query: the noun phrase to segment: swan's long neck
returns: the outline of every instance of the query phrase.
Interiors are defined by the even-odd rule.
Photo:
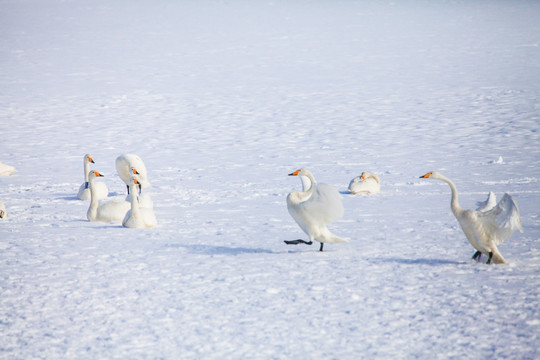
[[[303,174],[300,178],[302,183],[303,189],[302,191],[304,192],[309,190],[312,186],[315,181],[313,178],[314,177],[303,176]]]
[[[89,179],[88,177],[90,165],[89,164],[89,160],[88,162],[86,158],[84,160],[84,176],[86,187],[90,186],[89,185]]]
[[[309,175],[301,176],[301,180],[303,185],[303,190],[302,192],[298,192],[299,198],[301,202],[305,201],[310,198],[313,193],[313,190],[314,186],[313,186],[316,182],[314,178],[311,174],[307,174]]]
[[[454,214],[458,213],[462,210],[459,204],[458,193],[457,189],[454,183],[449,179],[441,175],[440,174],[440,179],[447,183],[450,186],[451,190],[451,208]]]
[[[134,217],[139,217],[140,212],[139,205],[136,188],[138,186],[133,183],[130,184],[131,202],[131,216]]]
[[[98,204],[98,200],[96,194],[95,184],[93,178],[91,178],[90,180],[89,178],[90,199],[90,204],[87,213],[88,220],[95,219],[97,215]]]

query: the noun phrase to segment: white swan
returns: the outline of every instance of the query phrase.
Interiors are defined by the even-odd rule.
[[[15,168],[15,167],[0,162],[0,176],[9,176],[17,171]]]
[[[115,163],[118,174],[122,180],[123,180],[127,187],[128,195],[129,193],[129,187],[132,175],[133,175],[132,169],[136,168],[139,174],[139,193],[142,188],[150,188],[151,185],[147,177],[147,170],[142,159],[138,156],[134,154],[124,154],[119,156],[118,156]]]
[[[0,218],[4,218],[7,217],[7,211],[4,203],[0,200]]]
[[[82,200],[89,200],[91,195],[90,194],[88,175],[90,171],[90,163],[95,163],[91,155],[87,154],[83,157],[83,161],[84,177],[85,181],[81,185],[79,189],[77,197]],[[96,199],[102,199],[108,197],[108,189],[105,183],[101,182],[95,182],[96,194]]]
[[[309,242],[301,240],[285,241],[288,244],[292,244],[305,243],[310,245],[315,241],[320,242],[320,251],[323,251],[323,247],[324,243],[333,243],[348,242],[349,240],[331,233],[327,227],[327,225],[343,216],[344,210],[340,195],[336,188],[326,184],[317,184],[311,172],[305,169],[300,169],[288,175],[305,177],[309,180],[308,189],[301,192],[292,192],[287,195],[287,207],[290,214],[297,223],[309,237]]]
[[[99,203],[97,198],[95,197],[96,185],[95,177],[102,177],[103,175],[96,171],[89,171],[89,184],[91,195],[90,205],[87,212],[87,217],[89,221],[114,222],[121,222],[130,208],[130,204],[125,201],[112,200]]]
[[[367,194],[378,193],[380,190],[380,180],[378,176],[374,174],[366,172],[362,172],[361,176],[356,177],[353,179],[351,181],[348,188],[349,192],[353,194]]]
[[[155,226],[157,222],[155,215],[152,209],[150,208],[140,206],[140,204],[136,196],[133,195],[137,192],[136,188],[138,185],[138,179],[134,177],[130,185],[131,195],[131,202],[130,200],[131,208],[126,214],[122,222],[122,226],[129,228],[151,228]]]
[[[515,201],[509,194],[505,194],[500,202],[490,210],[486,211],[465,210],[460,207],[458,200],[458,194],[457,189],[453,182],[438,172],[434,171],[421,176],[421,178],[430,178],[442,180],[450,186],[451,190],[451,209],[467,238],[473,247],[477,250],[473,256],[473,260],[479,260],[482,254],[488,255],[487,264],[493,262],[497,264],[506,262],[496,246],[507,240],[515,230],[523,231],[518,207]]]

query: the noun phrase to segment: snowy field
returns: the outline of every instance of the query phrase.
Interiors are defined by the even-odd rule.
[[[0,178],[0,199],[7,205],[8,217],[0,221],[0,359],[540,359],[540,1],[210,1],[0,0],[0,161],[18,168],[17,174]],[[91,153],[113,198],[124,199],[125,187],[115,171],[114,159],[123,152],[140,154],[148,169],[158,227],[145,230],[127,229],[116,223],[94,223],[86,221],[87,202],[75,198],[83,177],[83,154]],[[493,190],[499,199],[508,191],[520,206],[524,233],[517,232],[499,248],[509,265],[488,265],[470,260],[474,252],[450,210],[450,189],[445,183],[418,178],[432,169],[442,172],[457,184],[462,207],[473,208]],[[343,194],[345,217],[331,225],[332,232],[351,239],[348,244],[327,244],[321,254],[316,245],[285,246],[283,239],[307,238],[286,211],[286,194],[301,187],[299,179],[286,175],[303,166],[312,171],[318,181],[337,186]],[[345,194],[350,180],[366,170],[381,177],[381,193],[369,196]]]

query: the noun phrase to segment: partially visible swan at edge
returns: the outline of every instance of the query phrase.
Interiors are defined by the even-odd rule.
[[[125,184],[126,184],[128,193],[129,195],[129,187],[132,175],[133,175],[132,169],[136,168],[139,174],[139,193],[142,188],[151,188],[151,185],[147,177],[147,170],[142,159],[138,155],[132,154],[124,154],[119,156],[118,156],[115,163],[118,174]]]
[[[150,228],[155,226],[157,222],[155,215],[152,209],[147,207],[140,206],[139,201],[135,195],[138,184],[138,179],[135,177],[133,177],[130,186],[131,193],[130,210],[126,214],[122,222],[122,226],[129,228]]]
[[[451,190],[451,209],[467,238],[473,247],[477,250],[473,256],[473,259],[479,261],[482,254],[489,256],[487,262],[489,265],[492,261],[497,264],[507,263],[496,246],[507,240],[515,230],[523,231],[518,207],[515,201],[509,194],[505,193],[501,201],[494,207],[490,210],[484,211],[466,210],[461,208],[458,201],[458,192],[456,187],[452,181],[436,171],[432,171],[419,178],[430,178],[442,180],[450,186]]]
[[[90,154],[86,154],[83,158],[83,162],[84,176],[85,181],[81,185],[79,189],[77,197],[82,200],[89,200],[91,195],[90,194],[88,175],[90,171],[90,163],[95,163],[93,159]],[[107,197],[109,192],[107,187],[105,183],[101,182],[95,182],[96,194],[96,199],[102,199]]]
[[[9,176],[17,171],[14,167],[1,162],[0,163],[0,176]]]
[[[353,194],[367,194],[378,193],[380,190],[380,180],[378,176],[374,174],[367,172],[362,172],[361,176],[356,177],[353,179],[351,181],[348,188],[349,192]]]
[[[330,232],[327,225],[343,216],[344,210],[340,195],[336,188],[326,184],[317,184],[311,172],[305,169],[300,169],[288,175],[304,177],[310,181],[302,184],[309,187],[307,190],[300,192],[295,191],[288,194],[287,199],[287,207],[290,214],[297,223],[309,237],[309,242],[301,240],[284,241],[288,244],[295,244],[304,243],[310,245],[315,241],[320,242],[320,251],[323,251],[323,247],[324,243],[338,243],[347,242],[350,240],[338,236]]]
[[[4,203],[0,200],[0,218],[4,218],[7,217],[7,211]]]
[[[125,201],[113,200],[106,201],[99,203],[97,198],[95,197],[96,183],[95,178],[104,176],[96,171],[89,171],[89,180],[91,195],[90,205],[87,212],[87,217],[89,221],[114,222],[121,222],[130,208],[130,203]]]

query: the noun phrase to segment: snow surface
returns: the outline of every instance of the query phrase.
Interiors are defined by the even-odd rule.
[[[540,336],[540,1],[202,1],[0,0],[0,161],[18,168],[17,174],[0,178],[0,198],[8,207],[8,218],[0,220],[0,359],[98,359],[158,358],[212,359],[539,359]],[[75,199],[82,177],[82,155],[91,153],[114,198],[125,197],[125,187],[113,168],[116,156],[127,152],[141,155],[148,169],[158,227],[145,230],[126,229],[117,224],[86,222],[87,202]],[[457,183],[462,207],[473,208],[493,190],[499,199],[507,191],[519,203],[524,230],[499,247],[509,265],[490,266],[469,260],[474,253],[449,209],[450,191],[445,183],[417,178],[437,169]],[[305,237],[286,211],[286,194],[301,187],[299,180],[286,175],[302,166],[312,171],[318,181],[335,185],[344,193],[345,216],[330,229],[352,241],[347,244],[327,244],[322,254],[316,246],[286,246],[282,240]],[[348,182],[365,170],[381,175],[382,193],[371,196],[345,195]]]

